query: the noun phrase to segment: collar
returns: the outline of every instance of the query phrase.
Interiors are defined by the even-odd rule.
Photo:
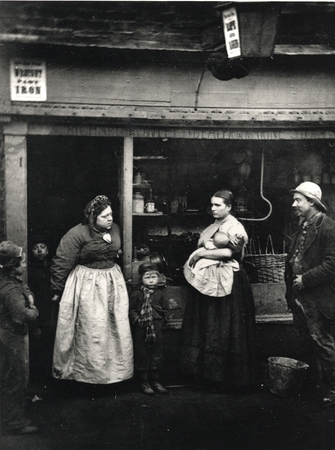
[[[302,223],[303,227],[307,227],[311,225],[317,221],[317,219],[323,214],[319,211],[314,214],[307,220],[306,218]]]
[[[111,240],[111,235],[109,231],[101,231],[94,227],[93,226],[93,230],[98,233],[102,235],[103,240],[108,243],[111,243],[112,239]]]
[[[214,223],[215,224],[219,226],[227,221],[231,220],[233,216],[231,216],[230,212],[225,218],[220,220],[221,219],[216,219]]]
[[[18,275],[4,274],[2,274],[3,277],[20,283],[21,284],[23,283],[23,279],[22,276]]]
[[[157,286],[155,286],[151,288],[149,288],[143,285],[141,285],[141,289],[145,294],[145,292],[149,292],[150,294],[154,293],[154,292],[157,288]]]

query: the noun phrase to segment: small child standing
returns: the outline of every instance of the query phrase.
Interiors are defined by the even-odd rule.
[[[30,289],[34,295],[35,300],[35,304],[39,311],[39,317],[30,327],[30,369],[31,381],[36,382],[40,382],[44,385],[46,381],[51,380],[53,347],[56,327],[56,319],[58,303],[52,301],[52,293],[50,281],[51,274],[50,273],[51,262],[48,258],[49,250],[47,240],[43,235],[35,235],[30,239],[30,243],[31,256],[29,260],[28,275],[28,284]]]
[[[139,266],[139,275],[141,282],[140,287],[132,292],[130,298],[130,320],[133,326],[134,355],[135,363],[135,369],[140,380],[142,392],[148,395],[153,395],[155,392],[161,394],[167,394],[168,390],[160,384],[160,372],[163,365],[163,323],[168,320],[168,305],[163,290],[158,287],[159,277],[159,272],[156,266],[149,262]]]

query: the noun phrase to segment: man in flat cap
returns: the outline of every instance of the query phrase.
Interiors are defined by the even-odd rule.
[[[301,221],[297,232],[293,238],[287,259],[285,278],[287,287],[286,296],[288,307],[292,310],[295,327],[300,337],[304,339],[306,344],[311,343],[308,361],[315,388],[321,384],[323,375],[328,385],[328,391],[323,397],[321,406],[325,408],[335,405],[335,343],[332,334],[332,329],[335,319],[335,222],[326,213],[326,208],[322,201],[322,193],[320,188],[317,184],[310,182],[303,182],[293,190],[293,202],[292,206]]]

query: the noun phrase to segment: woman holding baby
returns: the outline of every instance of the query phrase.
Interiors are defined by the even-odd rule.
[[[211,199],[211,210],[215,221],[201,233],[198,243],[198,249],[192,253],[185,265],[184,270],[185,277],[190,284],[190,288],[183,323],[183,344],[181,350],[181,370],[186,374],[196,375],[196,382],[206,381],[210,388],[221,391],[234,390],[254,385],[255,381],[254,359],[255,333],[255,319],[253,295],[249,281],[241,263],[244,247],[249,239],[243,225],[231,214],[234,200],[232,192],[228,190],[222,190],[215,193]]]

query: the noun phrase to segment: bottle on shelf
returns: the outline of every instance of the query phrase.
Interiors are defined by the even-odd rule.
[[[152,190],[150,186],[149,196],[149,200],[148,198],[147,202],[145,206],[145,209],[147,213],[154,213],[155,211],[155,204],[152,195]]]

